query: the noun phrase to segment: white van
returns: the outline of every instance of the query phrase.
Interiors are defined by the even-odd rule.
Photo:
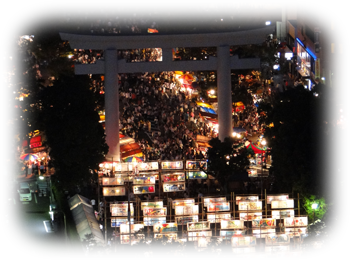
[[[20,201],[32,201],[32,195],[30,189],[29,184],[25,182],[21,182],[23,183],[19,183],[19,187],[18,192],[20,197]]]

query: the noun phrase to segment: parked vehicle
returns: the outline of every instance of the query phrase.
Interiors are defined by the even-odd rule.
[[[19,183],[19,187],[18,192],[20,197],[20,201],[32,201],[32,195],[31,193],[29,184],[26,182],[21,182],[23,183]]]
[[[6,205],[10,205],[12,200],[12,193],[9,188],[7,184],[8,183],[0,183],[0,204]]]

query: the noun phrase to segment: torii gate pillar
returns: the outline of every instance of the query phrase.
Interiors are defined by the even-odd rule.
[[[105,124],[106,142],[109,147],[109,151],[106,157],[107,160],[120,161],[120,155],[119,132],[119,97],[118,74],[118,70],[117,66],[118,62],[117,57],[117,49],[108,49],[104,51],[105,65],[104,67],[105,71],[104,75],[105,98]]]
[[[231,81],[230,53],[230,49],[228,45],[217,46],[217,55],[218,59],[217,68],[218,99],[218,113],[219,135],[219,139],[222,143],[226,137],[232,136],[232,104]]]

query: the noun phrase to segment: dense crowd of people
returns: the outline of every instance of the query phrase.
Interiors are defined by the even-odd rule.
[[[137,77],[133,80],[128,81],[124,74],[121,78],[120,96],[123,111],[121,112],[120,127],[124,133],[136,139],[141,147],[146,160],[162,160],[203,159],[207,156],[204,151],[200,150],[196,142],[196,136],[201,135],[212,137],[216,136],[215,130],[204,123],[204,119],[199,112],[199,108],[196,103],[196,98],[190,99],[188,92],[181,90],[181,85],[175,78],[172,72],[162,72],[151,76],[147,74]],[[152,125],[151,121],[156,128],[152,129]],[[146,133],[149,138],[144,138]]]

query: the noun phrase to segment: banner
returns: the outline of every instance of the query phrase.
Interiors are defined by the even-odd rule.
[[[229,211],[230,209],[230,203],[228,202],[218,202],[216,203],[209,203],[208,206],[208,212],[225,211]]]
[[[246,228],[244,226],[244,221],[242,220],[221,220],[221,224],[220,225],[221,229],[242,229]]]
[[[294,217],[294,210],[272,210],[272,218],[278,219],[282,219],[287,218]]]
[[[194,222],[198,222],[198,215],[190,215],[192,216],[187,216],[175,217],[175,222],[179,225],[186,225],[187,223]]]
[[[178,227],[176,223],[167,223],[163,224],[155,224],[153,227],[153,232],[161,233],[170,232],[176,232],[178,231]]]
[[[220,223],[222,219],[223,220],[230,220],[231,218],[231,214],[229,213],[216,213],[218,214],[212,213],[207,213],[207,220],[212,223]]]
[[[272,201],[276,201],[287,200],[289,198],[288,194],[283,194],[279,195],[268,195],[267,198],[267,204],[271,204]]]
[[[210,230],[210,222],[208,221],[204,221],[206,222],[195,222],[187,223],[187,231],[197,231],[206,230]]]
[[[162,169],[175,170],[182,170],[183,168],[183,161],[173,161],[169,162],[161,162],[161,167]]]
[[[275,225],[275,219],[271,218],[267,218],[269,219],[253,220],[252,221],[252,227],[274,227]]]
[[[252,236],[248,236],[240,237],[233,236],[232,238],[231,236],[231,243],[232,247],[243,247],[256,246],[256,237]]]
[[[133,180],[133,184],[154,184],[156,183],[156,179],[155,176],[150,176],[144,177],[138,176],[134,176]]]
[[[136,185],[138,186],[133,186],[133,193],[136,194],[154,193],[155,193],[155,185]]]
[[[175,182],[184,181],[185,181],[185,173],[183,172],[174,172],[176,173],[161,174],[161,178],[163,183]]]
[[[262,208],[262,201],[257,201],[253,202],[247,201],[239,201],[238,208],[238,209],[242,211],[247,210],[261,210]]]
[[[113,177],[107,178],[109,177],[103,177],[102,180],[102,186],[113,185],[124,185],[124,180],[120,174],[119,176]]]
[[[175,206],[175,215],[187,215],[198,214],[199,210],[199,209],[198,205],[192,205],[188,206]]]
[[[166,222],[166,217],[144,217],[143,220],[144,222],[144,226],[154,226],[156,224],[165,224]]]
[[[308,224],[308,218],[306,217],[292,217],[290,218],[284,218],[284,226],[287,227],[296,227],[307,226]]]
[[[262,219],[262,212],[255,212],[253,213],[239,213],[240,220],[249,221],[254,220],[252,219],[258,220]]]
[[[143,210],[143,216],[166,216],[167,214],[167,209],[166,207],[160,208],[154,208],[148,207],[144,207]]]
[[[198,171],[194,172],[190,171],[192,172],[186,172],[186,178],[189,179],[206,179],[208,178],[207,174],[203,171]]]
[[[209,204],[212,204],[222,202],[226,202],[226,197],[213,198],[211,197],[205,197],[204,200],[204,207],[208,207]]]
[[[124,186],[120,187],[103,187],[103,196],[125,196],[125,190]]]
[[[141,210],[142,210],[146,207],[151,208],[149,207],[158,208],[162,208],[163,206],[163,201],[156,201],[154,202],[141,202]]]
[[[185,183],[168,184],[164,183],[163,186],[163,192],[174,192],[185,191]]]
[[[284,208],[294,208],[294,200],[292,199],[288,199],[286,200],[281,200],[275,201],[271,201],[271,209]]]
[[[207,170],[207,161],[186,161],[186,169],[189,170]]]
[[[176,206],[187,206],[194,205],[195,203],[195,199],[189,198],[185,199],[176,199],[172,201],[172,209],[175,209]]]
[[[239,205],[239,202],[256,202],[260,199],[259,198],[258,196],[236,196],[235,201],[236,199],[236,205]]]
[[[265,245],[282,245],[289,244],[290,242],[290,237],[286,234],[267,234],[265,237]]]

